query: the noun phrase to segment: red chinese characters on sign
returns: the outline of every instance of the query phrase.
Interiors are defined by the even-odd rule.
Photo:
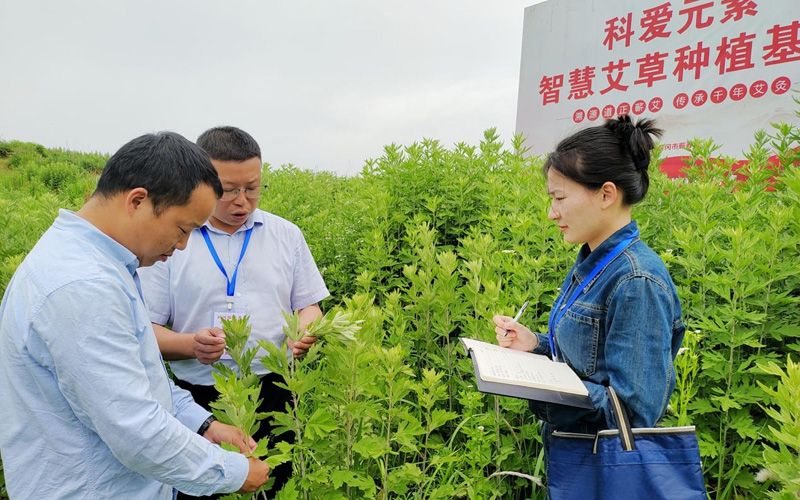
[[[699,30],[711,26],[720,10],[714,10],[716,4],[725,9],[718,22],[723,23],[739,21],[745,17],[758,15],[758,4],[752,0],[682,0],[683,4],[678,13],[683,19],[681,28],[676,31],[681,35],[692,27]],[[724,36],[716,47],[713,62],[720,75],[755,68],[753,46],[756,37],[755,33],[743,32],[734,37]],[[766,32],[772,41],[763,47],[764,66],[800,61],[800,21],[796,20],[787,25],[775,25]],[[710,67],[712,48],[701,41],[694,46],[690,44],[675,50],[673,74],[681,84],[690,74],[696,80],[700,79],[703,68]],[[668,1],[659,5],[643,10],[638,24],[642,28],[638,40],[646,43],[658,38],[669,38],[673,32],[669,30],[673,17],[673,2]],[[633,12],[605,21],[603,45],[612,50],[616,44],[623,43],[625,47],[630,47],[632,38],[635,34]],[[669,56],[661,52],[654,52],[636,60],[638,66],[638,77],[632,84],[651,87],[657,82],[668,77],[664,69],[664,58]],[[623,71],[632,64],[624,59],[609,62],[603,69],[608,84],[599,93],[604,95],[614,90],[625,92],[629,89]],[[577,69],[569,75],[572,88],[569,99],[581,99],[593,94],[590,80],[594,75],[586,76],[587,67],[582,70]]]
[[[709,56],[710,50],[708,47],[704,47],[702,41],[699,41],[695,49],[688,45],[676,50],[677,55],[675,59],[676,65],[673,75],[677,75],[678,81],[682,83],[685,71],[694,72],[694,80],[700,79],[700,73],[701,69],[709,66]]]
[[[612,90],[619,90],[625,92],[629,86],[620,84],[623,74],[624,69],[630,66],[631,64],[621,59],[616,62],[612,61],[601,70],[607,73],[608,87],[600,90],[600,94],[604,95]]]
[[[767,94],[767,92],[770,88],[766,81],[760,80],[755,82],[750,86],[749,93],[750,97],[758,98],[762,97]]]
[[[616,17],[607,21],[605,31],[606,35],[603,41],[608,50],[612,50],[615,42],[624,41],[625,47],[629,47],[631,39],[634,33],[632,27],[632,13],[628,13],[624,18]]]
[[[656,52],[645,55],[643,58],[637,59],[637,63],[639,63],[639,79],[634,81],[634,84],[645,84],[651,88],[656,81],[667,79],[667,77],[664,73],[665,59],[670,55],[666,53]]]
[[[703,106],[709,101],[715,104],[721,103],[729,97],[734,101],[739,101],[748,96],[755,98],[764,97],[771,89],[774,94],[778,95],[788,92],[791,87],[791,80],[784,76],[775,79],[770,86],[765,80],[759,80],[748,86],[740,83],[735,85],[729,90],[724,87],[717,87],[709,93],[702,89],[696,91],[690,96],[685,93],[679,93],[673,99],[673,107],[678,110],[686,108],[690,103],[695,107]],[[578,109],[573,114],[573,121],[579,123],[585,120],[594,121],[601,117],[607,119],[619,115],[626,115],[630,113],[639,115],[647,111],[655,114],[661,111],[664,105],[663,98],[655,97],[648,102],[637,100],[631,105],[625,102],[620,103],[617,107],[610,104],[604,106],[601,111],[598,107],[592,107],[588,110]]]
[[[763,80],[759,80],[748,86],[742,83],[736,84],[729,89],[719,86],[708,92],[703,89],[696,90],[691,96],[683,92],[677,94],[673,99],[672,103],[674,108],[680,110],[688,106],[701,107],[710,101],[715,104],[721,103],[729,97],[734,101],[739,101],[748,96],[755,98],[764,97],[771,89],[774,94],[782,94],[788,92],[791,87],[791,79],[785,76],[774,79],[771,85]],[[647,111],[654,114],[660,112],[664,106],[664,100],[660,97],[654,97],[648,102],[637,100],[631,105],[624,101],[617,106],[610,104],[605,105],[601,111],[596,105],[587,110],[579,109],[573,112],[573,121],[579,123],[585,120],[594,121],[601,117],[607,119],[631,113],[639,115]]]
[[[764,50],[769,52],[763,58],[765,61],[765,66],[795,61],[800,61],[800,21],[795,21],[785,26],[775,25],[766,32],[772,36],[772,43],[764,47]]]
[[[755,2],[751,0],[721,0],[721,4],[727,7],[720,22],[725,23],[730,20],[737,21],[743,18],[744,15],[753,16],[757,15],[757,6]]]
[[[650,100],[648,104],[648,110],[652,113],[656,113],[660,111],[663,107],[663,100],[659,97],[655,97]]]
[[[719,75],[736,71],[753,68],[752,55],[752,47],[756,34],[748,34],[743,32],[738,36],[730,40],[724,36],[721,43],[717,48],[718,55],[714,63],[719,69]]]
[[[587,66],[582,69],[579,68],[574,70],[569,73],[570,92],[567,99],[582,99],[594,94],[592,87],[592,80],[595,75],[595,68],[593,67]]]
[[[800,19],[772,26],[765,32],[731,34],[710,42],[707,38],[675,49],[673,54],[654,51],[635,60],[638,77],[625,72],[633,63],[633,57],[611,60],[601,70],[606,80],[605,85],[600,83],[599,95],[605,95],[613,91],[628,92],[631,84],[652,88],[657,82],[673,77],[678,82],[699,81],[704,70],[714,65],[720,75],[754,69],[762,58],[764,66],[800,62]],[[660,5],[643,10],[634,32],[634,13],[628,13],[605,22],[603,45],[609,50],[623,46],[630,47],[632,40],[647,43],[653,40],[668,38],[674,33],[682,34],[691,29],[700,30],[717,23],[734,23],[758,14],[758,2],[751,0],[663,0]],[[719,86],[680,92],[671,99],[673,108],[679,110],[724,102],[729,99],[737,103],[746,97],[759,98],[771,93],[778,95],[791,91],[792,80],[784,76],[771,81],[759,80],[752,83],[738,83],[729,87]],[[631,103],[625,102],[574,110],[573,121],[579,123],[622,115],[660,112],[670,104],[660,97],[647,97]],[[569,93],[567,99],[575,101],[595,96],[594,85],[596,66],[586,65],[568,73]],[[544,105],[559,102],[561,90],[564,86],[564,75],[544,76],[539,84]],[[755,47],[763,52],[754,52],[754,44],[763,38],[764,47]],[[674,58],[674,68],[665,68],[670,57]]]
[[[696,5],[692,5],[679,11],[679,15],[686,15],[686,20],[683,26],[678,31],[678,33],[683,34],[690,26],[694,25],[695,28],[700,29],[709,27],[713,22],[714,18],[713,16],[705,17],[704,10],[714,5],[714,1]],[[695,4],[698,0],[684,0],[684,5]]]
[[[676,109],[683,109],[689,102],[689,96],[685,93],[679,93],[674,97],[673,102],[673,107]]]
[[[733,101],[739,101],[743,99],[748,93],[748,89],[746,85],[742,84],[735,84],[730,91],[730,96]]]
[[[659,5],[643,10],[638,24],[642,28],[638,40],[646,43],[658,38],[669,38],[673,32],[668,30],[674,14],[672,7],[672,2],[668,1]],[[683,0],[683,8],[678,11],[678,15],[684,18],[681,27],[677,30],[677,34],[683,34],[691,28],[699,30],[710,27],[716,19],[712,14],[716,0]],[[636,34],[633,29],[633,13],[629,13],[620,17],[615,17],[605,22],[603,45],[609,50],[613,50],[615,42],[624,42],[624,47],[630,47],[632,37]],[[719,0],[720,7],[725,7],[719,23],[737,22],[747,16],[755,16],[758,12],[758,4],[753,0]]]
[[[691,99],[693,105],[699,107],[706,103],[708,99],[708,93],[703,90],[699,90],[694,92]]]
[[[728,94],[728,90],[724,87],[719,86],[712,91],[710,95],[710,99],[713,103],[718,104],[722,102],[726,99]]]
[[[672,32],[666,31],[667,26],[672,17],[672,12],[670,9],[671,4],[668,2],[661,5],[643,11],[643,16],[640,21],[640,25],[644,30],[643,34],[638,39],[646,43],[657,38],[668,38]]]
[[[563,75],[557,75],[552,77],[543,76],[540,82],[540,89],[539,94],[543,96],[543,100],[542,102],[543,106],[552,103],[558,103],[560,91],[559,90],[563,85]]]
[[[777,95],[780,95],[785,93],[790,89],[791,85],[791,80],[787,77],[779,77],[774,80],[771,86],[772,92]]]
[[[687,142],[675,142],[677,143],[673,143],[663,144],[662,146],[663,150],[677,150],[684,149],[688,146]]]

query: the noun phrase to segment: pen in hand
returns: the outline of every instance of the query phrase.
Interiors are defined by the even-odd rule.
[[[529,301],[525,301],[513,319],[514,322],[517,322],[520,318],[526,309],[528,305]],[[504,334],[505,338],[511,330],[506,330]]]

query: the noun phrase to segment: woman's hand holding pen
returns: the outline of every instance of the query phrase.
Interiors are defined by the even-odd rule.
[[[539,340],[537,335],[531,332],[528,328],[514,320],[512,317],[500,315],[494,315],[493,320],[496,326],[495,330],[498,344],[503,347],[529,352],[538,346]]]

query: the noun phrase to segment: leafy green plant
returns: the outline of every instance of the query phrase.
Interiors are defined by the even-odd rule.
[[[6,485],[5,480],[3,469],[2,462],[0,462],[0,500],[8,500],[8,493],[6,489]]]
[[[69,164],[59,163],[51,163],[44,166],[38,175],[39,175],[44,185],[49,189],[54,191],[58,191],[70,183],[74,183],[77,179],[79,175],[77,168]]]
[[[685,373],[679,379],[682,383],[693,377],[686,394],[695,393],[686,406],[674,405],[682,410],[688,409],[696,424],[713,497],[717,499],[734,498],[746,492],[751,495],[762,488],[753,481],[752,471],[760,465],[762,458],[758,451],[761,429],[770,421],[758,404],[766,397],[759,384],[768,380],[755,364],[776,359],[778,353],[792,347],[786,341],[797,336],[797,294],[790,290],[796,290],[798,273],[796,264],[798,237],[796,222],[797,207],[778,203],[773,192],[764,190],[765,178],[777,176],[776,188],[780,193],[793,185],[782,181],[797,175],[795,170],[775,172],[764,162],[754,161],[748,179],[733,186],[726,179],[727,163],[712,162],[714,143],[699,141],[690,146],[692,157],[708,162],[693,178],[693,182],[669,195],[679,202],[671,229],[676,249],[668,259],[683,302],[687,322],[701,329],[704,335],[698,346],[700,369],[694,374]],[[764,135],[758,135],[751,151],[754,160],[763,159]],[[768,173],[758,173],[757,168],[766,169]],[[763,231],[751,231],[758,226]]]
[[[520,135],[505,144],[489,129],[479,145],[457,144],[449,148],[432,139],[406,146],[390,145],[354,178],[304,171],[290,165],[263,170],[270,194],[261,198],[261,206],[300,225],[333,296],[325,302],[327,322],[361,326],[353,340],[318,342],[304,359],[290,361],[285,350],[274,348],[261,362],[280,375],[295,397],[287,412],[268,416],[298,437],[295,444],[269,450],[267,460],[292,459],[295,475],[274,498],[283,499],[544,499],[544,491],[528,478],[542,476],[543,456],[538,424],[523,401],[480,394],[475,391],[472,368],[456,340],[462,335],[490,341],[494,336],[490,318],[495,313],[512,314],[525,299],[531,301],[522,322],[544,332],[552,303],[576,253],[550,221],[540,158],[529,156]],[[714,500],[766,497],[781,490],[778,482],[757,483],[756,472],[784,463],[779,440],[769,429],[790,434],[778,419],[797,410],[799,400],[771,395],[770,389],[786,391],[778,374],[800,351],[800,171],[797,167],[798,126],[780,123],[756,134],[745,155],[750,164],[735,171],[733,159],[720,158],[713,139],[692,140],[685,179],[669,179],[657,170],[659,155],[652,160],[650,194],[633,209],[644,239],[665,261],[678,289],[688,330],[683,352],[676,360],[677,383],[665,424],[693,424],[697,428],[709,496]],[[77,208],[92,190],[101,158],[14,142],[0,175],[0,282],[2,286],[39,236],[51,224],[59,207]],[[235,418],[244,429],[260,419],[247,384],[223,377],[232,398],[248,410]],[[58,186],[42,177],[46,165],[70,165],[79,176]],[[296,318],[287,319],[287,336],[298,337]],[[250,360],[244,347],[233,355],[246,367]]]
[[[216,417],[222,422],[234,426],[249,436],[254,435],[257,430],[262,416],[256,412],[260,388],[258,376],[252,372],[251,367],[259,348],[255,347],[247,348],[247,342],[251,333],[248,316],[239,317],[234,316],[230,319],[222,318],[222,323],[226,338],[226,351],[237,365],[237,370],[232,369],[223,363],[217,362],[212,365],[215,370],[212,374],[215,381],[215,387],[220,393],[219,399],[211,404]]]
[[[261,358],[262,364],[271,372],[281,375],[286,383],[281,386],[292,392],[292,404],[285,413],[270,413],[276,424],[276,431],[279,435],[287,431],[293,432],[296,440],[294,444],[278,443],[280,450],[284,453],[294,452],[296,457],[294,462],[299,469],[299,485],[304,497],[308,498],[308,486],[314,478],[307,473],[305,459],[309,449],[309,439],[318,439],[337,426],[332,414],[324,408],[320,408],[311,415],[306,415],[301,402],[302,396],[314,387],[315,377],[305,370],[306,366],[316,361],[319,351],[316,343],[304,358],[287,358],[288,346],[286,342],[280,349],[271,342],[261,340],[258,345],[269,354]],[[319,317],[307,325],[304,330],[300,330],[300,319],[297,313],[292,314],[284,313],[286,324],[283,328],[287,340],[298,341],[306,335],[324,339],[349,342],[355,339],[354,334],[359,330],[358,321],[352,321],[350,314],[337,311]],[[289,488],[296,488],[293,482]]]
[[[687,330],[684,339],[684,347],[680,348],[675,361],[676,379],[676,386],[672,396],[668,414],[665,420],[668,426],[682,426],[693,425],[690,409],[699,389],[697,385],[697,377],[701,368],[699,347],[702,332],[698,330]]]
[[[759,383],[763,390],[771,397],[773,404],[764,409],[776,424],[769,426],[770,436],[768,440],[771,444],[766,444],[763,449],[764,467],[764,474],[760,474],[762,480],[775,482],[778,489],[769,491],[769,497],[776,500],[800,499],[800,408],[797,403],[800,396],[800,365],[788,357],[784,370],[775,362],[759,363],[759,368],[781,379],[775,388]]]
[[[223,363],[217,362],[212,365],[215,370],[212,374],[215,382],[214,387],[219,393],[218,399],[210,404],[214,415],[221,422],[235,427],[248,436],[253,436],[259,427],[259,423],[265,415],[256,411],[260,403],[259,397],[261,386],[258,376],[252,372],[251,367],[259,348],[255,347],[247,348],[247,342],[251,333],[248,315],[221,319],[226,338],[226,351],[237,365],[237,370],[232,369]],[[265,492],[272,484],[269,482],[253,493],[226,495],[225,500],[250,500],[262,494],[266,499]],[[255,450],[245,454],[246,456],[261,458],[268,454],[268,439],[264,438],[259,441]],[[266,460],[271,467],[279,464],[283,457],[274,457]],[[223,442],[220,446],[230,451],[239,451],[238,447]]]

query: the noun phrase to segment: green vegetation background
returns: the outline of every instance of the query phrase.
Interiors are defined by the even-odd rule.
[[[555,225],[547,220],[548,203],[538,157],[527,157],[520,137],[505,145],[490,128],[479,145],[458,144],[448,149],[435,140],[386,147],[382,157],[367,162],[360,176],[348,178],[299,170],[293,166],[263,167],[268,186],[261,200],[262,208],[295,222],[303,231],[333,296],[322,307],[342,308],[364,321],[357,346],[345,348],[331,341],[302,363],[292,389],[301,396],[296,416],[303,423],[302,455],[295,455],[296,478],[276,498],[511,499],[544,498],[543,489],[516,473],[539,477],[543,467],[538,425],[523,401],[484,395],[474,391],[472,368],[456,340],[460,335],[492,340],[491,315],[513,313],[525,299],[531,303],[522,321],[543,331],[556,290],[578,249],[565,245]],[[634,211],[644,240],[665,260],[679,289],[688,328],[684,351],[677,360],[678,382],[664,425],[697,425],[709,498],[796,498],[800,487],[800,371],[795,363],[800,351],[800,172],[797,167],[798,128],[781,123],[755,134],[753,145],[744,152],[750,161],[748,181],[733,180],[730,160],[716,158],[713,141],[692,141],[689,179],[667,179],[652,162],[650,195]],[[44,148],[30,143],[0,142],[0,292],[4,291],[13,272],[62,207],[77,210],[91,193],[107,157]],[[0,468],[0,499],[5,495]],[[780,167],[767,163],[776,154]]]

